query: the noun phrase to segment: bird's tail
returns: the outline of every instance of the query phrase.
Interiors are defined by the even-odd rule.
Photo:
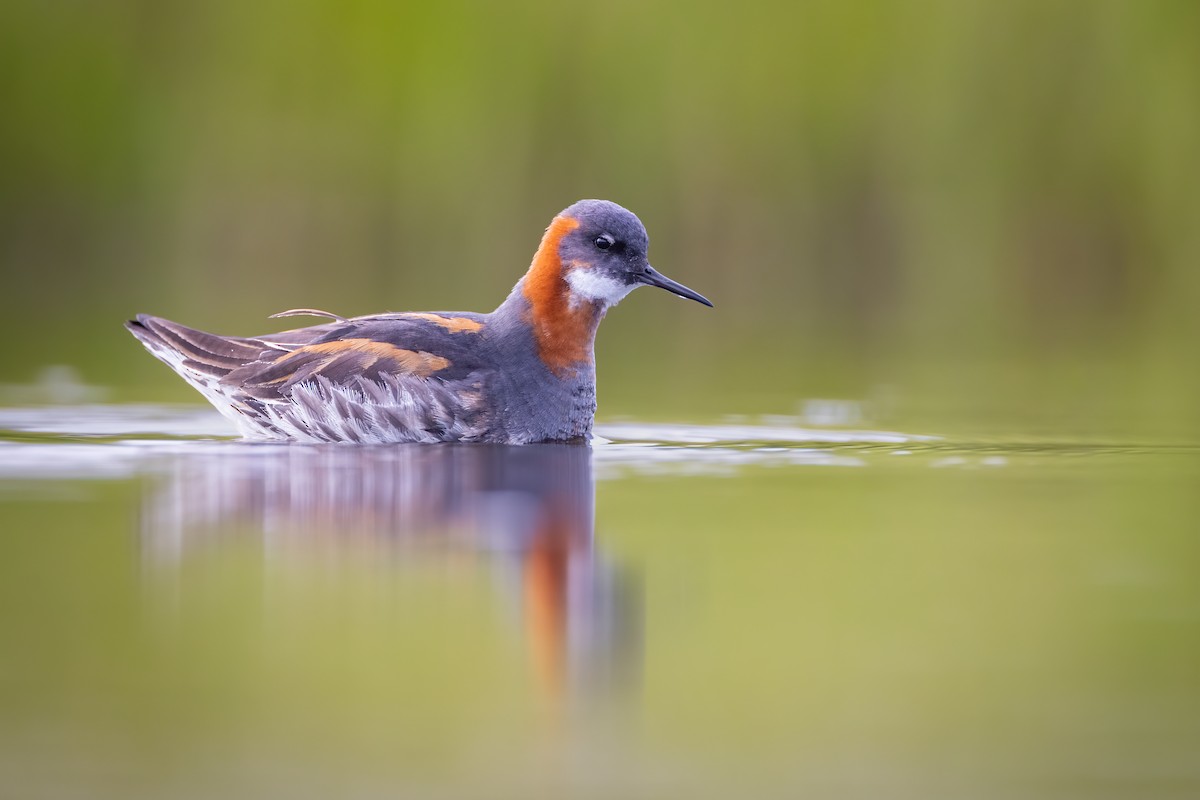
[[[234,337],[225,337],[187,327],[166,319],[140,313],[136,318],[125,323],[125,327],[154,355],[191,382],[195,379],[207,383],[218,381],[234,369],[258,358],[265,348],[263,343]]]

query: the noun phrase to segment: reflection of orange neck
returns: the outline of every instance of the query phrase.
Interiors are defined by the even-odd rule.
[[[548,228],[523,280],[522,292],[530,306],[530,323],[533,327],[540,359],[557,375],[592,362],[593,342],[602,314],[599,304],[583,303],[572,306],[559,249],[564,236],[579,227],[579,222],[571,217],[557,216]]]
[[[554,698],[561,697],[565,676],[568,576],[570,552],[569,536],[550,528],[538,533],[526,555],[524,572],[525,608],[532,658],[538,681],[548,695]]]

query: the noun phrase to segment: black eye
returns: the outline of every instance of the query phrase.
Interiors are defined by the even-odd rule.
[[[607,250],[611,248],[615,242],[611,236],[604,234],[594,239],[594,245],[601,250]]]

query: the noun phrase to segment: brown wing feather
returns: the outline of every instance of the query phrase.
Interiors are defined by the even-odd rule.
[[[297,384],[320,378],[334,385],[347,385],[360,379],[379,380],[381,375],[426,379],[454,366],[454,372],[471,369],[470,344],[484,324],[464,316],[424,314],[387,314],[308,327],[257,337],[227,337],[193,329],[165,319],[141,314],[126,327],[165,360],[210,380],[215,379],[225,390],[268,401],[285,399]]]
[[[451,365],[448,359],[431,353],[401,348],[387,343],[363,338],[348,338],[302,346],[288,353],[272,354],[273,358],[246,364],[232,371],[221,382],[238,386],[251,395],[265,399],[284,395],[297,384],[320,376],[334,384],[343,384],[357,377],[377,379],[381,373],[426,378]]]

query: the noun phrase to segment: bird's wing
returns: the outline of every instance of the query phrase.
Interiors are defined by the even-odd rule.
[[[392,314],[364,317],[257,337],[226,337],[192,329],[164,319],[142,315],[127,327],[152,351],[219,406],[226,405],[235,415],[249,418],[267,434],[324,441],[427,441],[478,437],[483,425],[478,370],[485,364],[480,345],[487,320],[479,314]]]
[[[256,337],[228,337],[201,331],[162,318],[141,315],[127,327],[157,354],[165,354],[190,371],[262,399],[283,399],[296,384],[320,377],[338,386],[358,378],[377,379],[382,375],[453,379],[479,368],[478,343],[485,324],[481,315],[452,314],[390,314],[359,318]]]
[[[268,401],[287,396],[292,387],[319,377],[335,386],[354,383],[361,379],[378,380],[385,376],[449,381],[462,378],[481,367],[480,340],[485,323],[482,316],[461,314],[389,314],[359,318],[255,338],[265,346],[255,359],[247,361],[221,378],[223,385],[240,388],[248,394]]]

